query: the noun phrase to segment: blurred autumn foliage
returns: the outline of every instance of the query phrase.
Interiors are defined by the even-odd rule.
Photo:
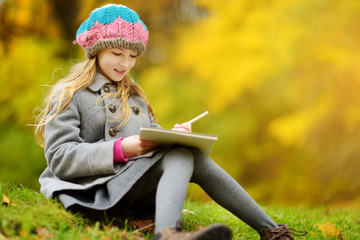
[[[217,134],[219,138],[211,157],[241,183],[258,202],[311,205],[326,204],[350,204],[360,207],[360,28],[360,4],[358,0],[330,1],[308,0],[275,1],[229,0],[176,0],[172,1],[160,0],[147,1],[129,0],[112,2],[124,4],[136,10],[150,30],[150,39],[147,53],[139,59],[132,74],[146,92],[160,124],[166,128],[187,120],[206,110],[210,111],[210,115],[194,124],[193,131]],[[85,58],[81,48],[72,44],[76,30],[92,9],[110,2],[90,0],[0,0],[0,155],[0,180],[18,183],[38,189],[37,179],[46,164],[41,148],[35,144],[31,127],[25,125],[34,122],[34,109],[41,106],[47,87],[66,73],[71,65]],[[205,194],[197,189],[191,195],[206,200]]]

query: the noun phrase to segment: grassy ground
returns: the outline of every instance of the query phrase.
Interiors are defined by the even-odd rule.
[[[103,222],[96,222],[68,212],[64,210],[60,203],[53,200],[46,200],[40,193],[24,188],[5,183],[0,183],[0,239],[98,239],[102,240],[117,239],[151,239],[151,234],[141,232],[132,227],[125,221],[113,221],[105,217]],[[301,230],[305,230],[310,233],[305,237],[299,237],[299,239],[360,239],[360,210],[342,209],[337,209],[322,207],[310,209],[306,209],[282,207],[264,207],[265,211],[274,219],[279,223],[286,223],[291,227]],[[183,214],[184,224],[185,231],[192,231],[202,227],[217,222],[221,222],[229,226],[232,230],[234,235],[234,239],[259,239],[256,232],[225,210],[214,203],[207,203],[187,201],[184,208],[190,211]]]

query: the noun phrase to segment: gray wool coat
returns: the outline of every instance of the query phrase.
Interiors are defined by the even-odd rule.
[[[119,104],[111,103],[112,98],[108,98],[97,103],[98,97],[106,92],[116,92],[115,86],[98,72],[93,82],[88,88],[76,92],[67,107],[45,126],[45,157],[47,161],[47,167],[40,177],[41,191],[47,199],[57,194],[68,190],[85,191],[107,184],[116,178],[116,199],[111,201],[119,201],[156,161],[162,158],[165,152],[161,150],[148,153],[131,159],[127,163],[113,164],[113,149],[114,141],[120,137],[126,137],[139,134],[140,126],[155,127],[161,127],[150,121],[145,102],[138,96],[129,98],[129,105],[140,109],[140,114],[136,114],[132,110],[129,122],[123,127],[117,129],[119,122],[115,120],[121,111]],[[55,106],[49,116],[54,114],[56,108]],[[105,209],[111,206],[101,206]]]

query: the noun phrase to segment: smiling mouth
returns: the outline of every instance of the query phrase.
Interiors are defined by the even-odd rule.
[[[124,74],[125,72],[125,70],[121,71],[120,71],[116,69],[114,69],[115,71],[116,72],[120,74]]]

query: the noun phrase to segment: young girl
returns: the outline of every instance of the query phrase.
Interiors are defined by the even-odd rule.
[[[178,225],[181,216],[189,182],[197,183],[218,203],[257,231],[263,240],[270,239],[292,239],[293,234],[286,225],[277,225],[244,190],[237,182],[213,161],[196,149],[176,146],[165,148],[154,142],[142,140],[138,137],[140,126],[160,127],[154,120],[154,114],[145,95],[141,89],[128,75],[138,58],[144,53],[148,39],[148,30],[135,11],[121,5],[110,4],[94,10],[77,31],[76,41],[85,51],[87,59],[74,67],[70,74],[55,84],[45,101],[46,106],[39,118],[36,130],[37,141],[45,148],[45,155],[48,166],[40,177],[41,191],[47,198],[58,197],[66,209],[78,209],[86,211],[100,212],[106,210],[117,216],[135,216],[150,217],[155,213],[155,232],[154,239],[231,239],[231,230],[222,224],[214,224],[197,232],[189,233],[182,232]],[[173,131],[191,131],[191,124],[186,123],[174,126]]]

